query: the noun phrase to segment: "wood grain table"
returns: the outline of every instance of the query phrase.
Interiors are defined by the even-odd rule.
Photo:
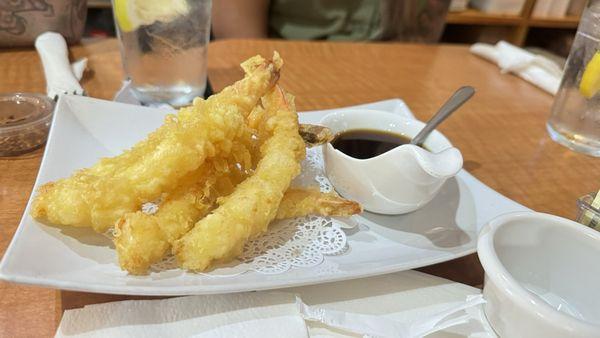
[[[575,199],[600,187],[600,160],[573,152],[551,141],[546,133],[545,124],[552,100],[550,95],[511,75],[501,75],[497,67],[470,54],[466,46],[448,45],[411,45],[401,44],[252,41],[218,41],[209,46],[209,76],[215,89],[219,90],[242,75],[237,63],[257,53],[270,55],[274,49],[280,52],[286,63],[281,81],[286,88],[297,96],[298,110],[323,109],[357,104],[398,97],[403,98],[419,119],[427,119],[457,87],[472,84],[477,90],[476,96],[440,128],[462,152],[465,159],[465,168],[486,184],[508,197],[532,209],[571,218],[575,217]],[[88,304],[119,299],[124,297],[59,291],[0,282],[0,337],[52,336],[63,310]],[[40,164],[42,150],[19,157],[0,159],[0,253],[4,252],[15,231],[29,195]],[[123,76],[116,39],[87,41],[71,49],[72,58],[89,57],[88,70],[82,84],[91,97],[110,99],[119,87]],[[40,63],[34,49],[0,50],[0,92],[45,92],[45,83]],[[473,285],[482,284],[482,270],[474,254],[461,259],[422,269],[427,272]]]

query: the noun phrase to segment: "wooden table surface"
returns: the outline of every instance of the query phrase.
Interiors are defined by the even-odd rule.
[[[457,87],[470,84],[477,89],[476,96],[440,128],[463,153],[466,169],[492,188],[529,208],[570,218],[575,217],[575,199],[600,187],[600,160],[568,150],[550,140],[544,127],[552,100],[550,95],[511,75],[501,75],[497,67],[470,54],[466,46],[450,45],[359,44],[314,42],[254,41],[232,41],[215,42],[209,46],[209,76],[215,89],[219,90],[242,75],[237,63],[257,53],[270,55],[275,48],[280,52],[286,64],[280,83],[297,96],[298,110],[325,109],[398,97],[403,98],[419,119],[427,119]],[[123,297],[59,291],[0,282],[0,337],[36,336],[41,337],[53,335],[63,310],[92,303],[118,299]],[[20,157],[0,159],[0,253],[4,252],[15,231],[29,195],[40,164],[42,150]],[[116,39],[88,41],[71,49],[72,58],[89,57],[88,70],[82,84],[91,97],[110,99],[119,87],[123,76]],[[0,92],[45,92],[45,83],[39,59],[33,49],[0,50]],[[427,272],[475,285],[482,282],[482,271],[475,255],[422,270]]]

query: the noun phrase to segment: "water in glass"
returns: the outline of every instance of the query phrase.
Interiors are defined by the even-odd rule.
[[[126,75],[131,81],[131,88],[136,98],[145,104],[167,103],[176,106],[188,104],[193,98],[203,95],[206,87],[206,69],[207,47],[210,30],[210,18],[211,0],[185,0],[187,4],[185,12],[165,20],[159,16],[151,23],[142,24],[132,30],[126,30],[121,27],[117,18],[117,28],[121,44],[122,60]],[[137,6],[134,0],[128,6]]]
[[[582,94],[581,81],[586,68],[596,53],[600,51],[600,1],[592,0],[583,15],[566,64],[560,88],[556,96],[547,125],[551,137],[556,141],[574,150],[596,156],[600,156],[600,92],[588,98]],[[600,77],[600,73],[593,75]]]

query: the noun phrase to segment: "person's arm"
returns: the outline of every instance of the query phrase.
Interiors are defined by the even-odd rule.
[[[212,4],[212,28],[215,39],[238,38],[267,38],[269,0],[215,0]]]

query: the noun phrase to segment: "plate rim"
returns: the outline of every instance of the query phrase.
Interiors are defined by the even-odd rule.
[[[416,264],[414,260],[409,264],[386,265],[378,268],[370,268],[363,273],[353,273],[360,270],[354,270],[352,274],[315,275],[305,279],[294,281],[285,280],[275,282],[264,279],[260,282],[244,285],[243,289],[235,285],[227,284],[211,285],[172,286],[113,286],[109,284],[93,284],[87,283],[83,287],[81,283],[48,278],[39,278],[14,274],[10,275],[4,274],[0,265],[0,279],[9,282],[27,285],[71,291],[123,295],[148,296],[175,296],[221,294],[252,291],[271,290],[343,281],[370,277],[420,268],[460,258],[476,252],[476,248],[474,247],[459,252],[451,257],[442,256],[438,258],[421,260]]]

